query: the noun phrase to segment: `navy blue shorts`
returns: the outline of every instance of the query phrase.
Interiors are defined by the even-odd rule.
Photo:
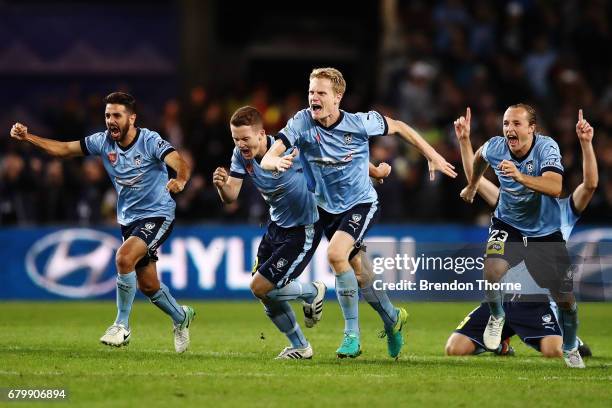
[[[136,269],[146,266],[151,262],[155,262],[158,260],[157,253],[158,248],[169,236],[172,231],[174,224],[174,220],[168,220],[163,217],[152,217],[136,221],[126,226],[121,225],[121,231],[124,243],[130,236],[135,236],[143,240],[146,244],[148,248],[147,254],[140,259],[136,265]]]
[[[506,319],[502,332],[502,341],[516,334],[526,344],[539,351],[541,338],[553,335],[561,336],[562,334],[556,315],[556,304],[548,302],[534,302],[512,301],[503,303]],[[468,337],[477,345],[484,349],[483,334],[490,315],[489,306],[483,303],[467,315],[454,331]]]
[[[326,238],[330,240],[336,231],[343,231],[352,236],[355,241],[355,247],[348,257],[352,259],[360,250],[364,237],[371,227],[377,220],[380,214],[380,207],[378,201],[371,203],[358,204],[346,211],[338,214],[333,214],[326,211],[319,207],[318,209],[320,218]]]
[[[563,293],[571,293],[573,289],[573,270],[568,252],[561,231],[542,237],[524,237],[520,231],[493,216],[489,230],[489,236],[486,248],[485,258],[500,258],[506,260],[510,267],[514,267],[524,260],[530,274],[539,286]]]
[[[319,222],[310,225],[285,228],[281,227],[271,221],[259,246],[256,260],[252,273],[258,272],[279,288],[283,287],[289,282],[299,277],[310,261],[322,237],[322,229]]]

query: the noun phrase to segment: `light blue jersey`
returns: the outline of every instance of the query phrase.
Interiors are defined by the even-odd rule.
[[[234,148],[231,164],[230,173],[231,177],[243,178],[248,174],[270,208],[270,219],[279,226],[285,228],[313,224],[319,219],[314,195],[308,188],[308,184],[300,161],[296,160],[291,168],[284,172],[263,170],[257,160],[244,158],[238,148]],[[272,144],[274,139],[268,135],[268,149]],[[290,155],[290,150],[285,153]]]
[[[508,270],[500,282],[515,283],[521,283],[521,290],[512,290],[506,292],[508,293],[533,294],[549,294],[549,290],[539,287],[529,273],[523,260],[523,262]],[[561,222],[561,231],[563,235],[563,239],[567,241],[572,231],[580,216],[574,206],[571,196],[566,198],[557,200],[560,206]]]
[[[339,120],[327,128],[313,119],[309,110],[305,109],[298,112],[277,135],[288,149],[295,146],[299,149],[305,163],[305,171],[311,173],[316,184],[315,191],[318,206],[330,213],[337,214],[344,212],[358,204],[377,202],[377,194],[369,178],[369,138],[373,136],[386,135],[388,131],[388,125],[385,118],[380,113],[373,111],[365,113],[349,113],[341,110]]]
[[[545,236],[560,230],[561,219],[559,201],[555,198],[532,190],[515,181],[512,177],[503,176],[497,166],[503,160],[508,160],[513,162],[521,173],[531,176],[541,176],[544,172],[552,171],[563,175],[563,167],[561,163],[561,157],[558,145],[552,138],[541,135],[535,135],[530,151],[522,158],[518,158],[512,154],[504,137],[496,136],[485,143],[482,150],[482,156],[491,166],[495,172],[500,182],[500,192],[499,201],[494,213],[495,217],[519,230],[524,236],[531,237]]]
[[[105,168],[117,192],[117,219],[119,224],[127,225],[141,219],[153,217],[164,217],[169,220],[174,219],[175,203],[166,187],[168,180],[168,174],[164,158],[175,149],[156,132],[143,128],[137,128],[136,136],[130,145],[126,147],[121,147],[105,132],[99,132],[86,137],[80,142],[83,154],[101,156]]]

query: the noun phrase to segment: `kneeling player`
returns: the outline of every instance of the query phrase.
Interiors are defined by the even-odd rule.
[[[285,334],[292,344],[278,355],[278,359],[312,359],[313,351],[296,320],[295,315],[288,301],[298,299],[302,300],[306,327],[312,327],[321,319],[323,303],[326,287],[321,281],[303,284],[296,280],[309,262],[319,243],[322,235],[314,195],[309,191],[307,181],[299,165],[285,172],[263,170],[259,163],[273,142],[272,137],[267,136],[263,127],[261,114],[254,108],[249,106],[238,109],[229,122],[235,146],[229,176],[224,168],[217,168],[212,179],[223,202],[230,203],[236,200],[241,188],[243,178],[248,174],[270,207],[271,221],[259,247],[251,285],[252,293],[263,302],[266,313],[279,330]],[[298,152],[294,150],[288,154],[295,156]]]
[[[501,336],[502,340],[499,347],[492,352],[499,355],[513,355],[514,351],[510,344],[510,338],[516,334],[524,343],[538,351],[545,357],[562,357],[562,329],[559,322],[556,304],[545,294],[506,294],[503,304],[506,317]],[[469,313],[450,336],[446,343],[445,350],[446,355],[455,356],[476,355],[489,351],[484,347],[483,332],[489,320],[490,312],[487,303],[481,303],[481,305]],[[582,357],[591,356],[590,348],[577,337],[579,351]],[[515,270],[526,279],[531,279],[523,263],[509,271],[508,276]],[[511,280],[519,283],[520,278]]]
[[[574,361],[568,361],[567,353],[562,352],[562,330],[576,330],[574,326],[558,320],[557,305],[548,298],[548,291],[539,287],[531,277],[524,262],[509,270],[504,280],[511,282],[520,282],[522,287],[521,294],[506,294],[503,305],[506,316],[506,321],[502,329],[501,337],[503,341],[495,352],[503,355],[509,350],[508,341],[513,334],[518,334],[526,344],[533,347],[547,357],[558,357],[564,355],[569,366],[578,367],[585,366],[579,358]],[[564,240],[567,240],[580,215],[589,204],[598,183],[597,164],[592,145],[593,129],[584,118],[580,109],[576,130],[583,154],[583,181],[568,198],[558,199],[561,221],[561,230]],[[488,321],[490,314],[487,304],[483,303],[466,317],[447,341],[446,355],[461,355],[478,354],[486,350],[482,336],[483,331]],[[470,124],[470,112],[468,107],[466,117],[462,117],[455,122],[455,130],[460,145],[464,171],[470,180],[474,154],[469,138]],[[495,206],[499,196],[499,188],[487,180],[483,178],[478,187],[478,193],[490,206]],[[591,356],[591,350],[577,337],[578,356]]]

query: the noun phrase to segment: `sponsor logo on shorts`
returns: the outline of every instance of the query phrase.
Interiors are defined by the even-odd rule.
[[[155,226],[155,223],[153,222],[148,222],[145,224],[145,228],[148,230],[152,230]]]
[[[505,249],[505,243],[501,241],[492,241],[487,244],[486,253],[488,255],[496,254],[503,255],[504,255]]]
[[[357,230],[360,226],[360,224],[359,224],[362,218],[362,215],[360,214],[356,213],[351,215],[351,219],[349,221],[348,225],[356,232]]]
[[[545,329],[550,329],[554,331],[554,322],[551,314],[546,314],[541,317],[543,322],[542,323]]]
[[[288,261],[285,259],[284,258],[280,258],[277,262],[276,264],[276,268],[280,270],[281,269],[287,265]]]

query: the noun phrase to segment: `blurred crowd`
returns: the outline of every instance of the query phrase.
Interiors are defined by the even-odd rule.
[[[396,136],[373,138],[370,150],[373,163],[388,162],[393,168],[390,177],[377,187],[382,205],[381,222],[416,222],[487,223],[490,211],[481,199],[471,206],[460,201],[459,192],[465,183],[452,122],[470,106],[472,110],[472,142],[475,149],[492,136],[501,134],[502,114],[508,105],[523,101],[536,107],[539,132],[555,138],[561,149],[565,169],[564,188],[567,195],[582,181],[581,154],[574,128],[579,107],[595,129],[594,143],[599,165],[600,181],[598,190],[583,219],[589,223],[610,223],[612,219],[612,53],[611,7],[605,0],[552,2],[530,0],[502,2],[453,0],[400,2],[391,0],[382,2],[377,88],[372,101],[349,84],[341,107],[349,111],[374,109],[411,125],[460,171],[455,181],[439,174],[433,182],[429,181],[426,162],[417,152]],[[5,136],[0,139],[0,225],[55,223],[97,224],[115,221],[115,194],[99,159],[88,158],[59,161],[46,156],[27,144],[9,140],[8,131],[16,116],[30,127],[32,133],[60,140],[75,140],[104,128],[102,95],[86,95],[75,90],[34,113],[25,108],[0,117]],[[228,124],[230,113],[243,104],[255,105],[264,115],[266,130],[273,135],[297,111],[307,106],[306,72],[294,81],[305,86],[302,92],[274,95],[265,85],[217,92],[203,86],[193,87],[185,98],[168,99],[161,108],[149,105],[140,95],[137,125],[157,130],[184,155],[193,166],[193,176],[185,191],[176,197],[178,222],[266,222],[267,208],[250,182],[245,183],[238,203],[222,205],[210,180],[216,166],[228,166],[233,146]]]

